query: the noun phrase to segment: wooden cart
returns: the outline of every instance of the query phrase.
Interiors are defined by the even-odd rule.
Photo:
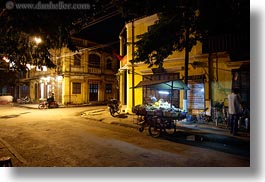
[[[145,128],[148,128],[148,131],[151,137],[158,137],[162,134],[173,135],[176,133],[176,127],[177,121],[185,118],[186,116],[187,115],[180,112],[176,112],[164,110],[159,109],[149,110],[143,107],[139,107],[137,108],[133,108],[133,112],[137,115],[137,123],[139,126],[139,132],[143,132]]]

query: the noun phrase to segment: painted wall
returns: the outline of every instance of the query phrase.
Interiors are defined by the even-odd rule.
[[[216,101],[223,102],[231,91],[232,81],[232,76],[231,69],[239,68],[242,63],[238,62],[232,66],[229,66],[230,59],[229,55],[225,52],[217,53],[212,53],[211,69],[212,67],[213,80],[209,80],[209,75],[208,64],[209,54],[202,54],[202,45],[199,41],[196,46],[193,47],[189,55],[189,65],[188,72],[189,76],[196,75],[205,75],[204,85],[205,99],[205,107],[211,108],[210,102]],[[124,70],[121,70],[119,75],[120,77],[120,98],[123,103],[125,103],[123,95],[127,95],[127,101],[126,108],[127,112],[131,112],[131,108],[133,107],[133,91],[132,87],[137,85],[142,79],[142,75],[147,75],[152,73],[151,69],[146,65],[142,63],[138,63],[133,65],[135,70],[134,79],[134,84],[133,86],[132,70],[132,66],[129,61],[133,58],[132,52],[137,48],[132,48],[132,42],[137,42],[137,36],[144,33],[148,31],[148,26],[152,25],[157,20],[157,16],[155,15],[138,20],[129,23],[125,26],[127,31],[127,53],[125,63],[121,63],[121,68],[126,65],[125,73],[127,73],[127,89],[123,90],[125,84],[124,79]],[[180,79],[184,79],[184,59],[185,61],[184,51],[180,52],[175,52],[164,60],[164,68],[170,72],[179,73]],[[134,99],[135,97],[134,105],[143,104],[142,99],[143,95],[141,87],[134,90]],[[182,102],[184,93],[180,90],[180,108],[183,108],[183,103]],[[210,91],[212,92],[212,96],[210,98]],[[132,37],[136,38],[133,41]],[[211,88],[209,87],[211,84]]]
[[[80,48],[80,52],[73,52],[66,48],[62,48],[61,50],[51,50],[51,54],[54,55],[54,63],[59,67],[56,69],[49,69],[46,71],[37,71],[33,68],[30,73],[28,78],[24,79],[24,81],[28,81],[30,84],[30,96],[37,101],[41,97],[48,97],[48,91],[52,89],[55,94],[55,100],[61,104],[66,104],[70,103],[75,104],[85,104],[90,102],[89,93],[89,84],[92,82],[98,83],[98,98],[97,102],[102,102],[109,98],[118,97],[118,81],[115,74],[117,71],[117,60],[112,53],[100,52],[96,50],[92,50],[92,51],[85,47],[86,48]],[[100,68],[92,68],[88,66],[89,54],[95,54],[99,55],[100,59]],[[73,82],[81,83],[81,94],[73,94]],[[81,55],[81,66],[74,66],[74,55],[78,53]],[[108,59],[112,60],[112,69],[106,70],[106,60]],[[106,84],[112,84],[112,93],[106,93]],[[62,79],[60,81],[56,80],[59,75]],[[61,58],[56,60],[55,56],[56,55]],[[36,83],[39,85],[35,88]],[[39,92],[46,92],[44,94]],[[54,82],[53,84],[52,79]]]

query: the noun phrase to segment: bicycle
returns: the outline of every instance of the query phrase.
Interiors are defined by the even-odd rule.
[[[207,123],[212,120],[211,116],[207,115],[206,112],[208,109],[209,108],[204,108],[206,109],[202,109],[204,110],[200,113],[199,114],[197,117],[197,119],[198,121],[203,123]]]

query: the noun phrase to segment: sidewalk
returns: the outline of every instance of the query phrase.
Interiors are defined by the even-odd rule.
[[[38,109],[39,104],[24,104],[12,103],[8,103],[10,104],[17,107],[22,107],[32,109]],[[88,104],[83,104],[81,105],[59,105],[59,108],[63,108],[76,107],[81,107],[92,106],[94,105]],[[97,106],[96,104],[95,106]]]
[[[190,141],[191,142],[205,142],[218,143],[222,145],[229,145],[246,148],[249,148],[250,144],[250,137],[249,133],[243,131],[239,131],[237,136],[231,135],[229,129],[225,125],[221,124],[217,127],[214,122],[204,123],[193,123],[182,121],[177,122],[177,133],[175,137],[178,141],[182,142],[183,139],[186,142]],[[106,105],[106,109],[99,109],[89,110],[82,113],[81,116],[82,117],[110,124],[133,128],[138,130],[139,126],[136,123],[137,116],[134,114],[121,114],[117,117],[112,117],[109,112]],[[15,104],[15,106],[29,108],[34,109],[38,109],[38,104]],[[60,106],[60,108],[65,107],[86,107],[91,105],[69,105],[65,106]]]
[[[177,124],[177,131],[186,130],[187,130],[188,133],[200,135],[207,135],[208,139],[211,135],[215,135],[215,141],[217,141],[219,137],[220,138],[229,138],[230,141],[232,137],[233,138],[249,142],[250,138],[249,133],[239,131],[238,136],[234,136],[230,134],[230,132],[228,128],[222,124],[221,124],[217,127],[216,128],[215,123],[211,122],[207,123],[191,123],[183,121],[179,121]],[[87,112],[82,113],[82,117],[95,120],[104,122],[106,123],[119,125],[134,128],[138,128],[138,124],[137,126],[136,121],[137,116],[133,114],[121,114],[117,117],[112,117],[108,111],[107,108],[106,109],[102,109],[90,111],[85,111]]]
[[[229,130],[225,125],[220,124],[217,128],[213,122],[201,124],[197,123],[191,123],[180,121],[177,124],[177,131],[175,135],[171,136],[163,135],[163,134],[158,138],[178,143],[196,146],[206,148],[217,150],[237,155],[249,157],[250,155],[250,137],[249,133],[243,131],[239,131],[237,136],[231,135]],[[138,130],[139,126],[136,124],[136,120],[137,116],[133,114],[121,114],[117,117],[112,117],[109,112],[106,107],[106,109],[102,109],[94,110],[87,111],[81,114],[82,117],[102,122],[125,127],[129,127]],[[144,132],[148,133],[146,127]]]
[[[202,133],[200,134],[205,133],[218,135],[222,135],[223,137],[236,138],[240,140],[248,141],[249,143],[250,138],[249,133],[243,131],[239,131],[238,136],[232,136],[229,131],[224,124],[219,124],[218,128],[214,122],[204,123],[192,123],[183,121],[179,121],[177,124],[177,129],[186,128],[191,130],[195,130],[191,132]],[[134,128],[138,128],[138,126],[135,121],[137,117],[136,115],[132,114],[121,114],[117,117],[112,117],[109,112],[106,105],[106,109],[101,109],[89,110],[85,112],[81,113],[82,117],[99,121],[102,121],[106,123],[120,125],[129,127]],[[32,109],[38,109],[38,104],[16,104],[15,102],[14,106],[20,107],[24,107]],[[77,107],[82,107],[93,106],[91,105],[61,105],[58,107],[62,108]]]

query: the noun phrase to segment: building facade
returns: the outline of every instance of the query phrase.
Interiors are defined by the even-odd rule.
[[[220,50],[213,52],[205,51],[203,43],[199,42],[194,46],[189,54],[188,79],[188,87],[191,89],[188,91],[187,106],[188,110],[192,112],[199,112],[203,109],[212,107],[215,102],[223,102],[227,105],[227,96],[231,91],[233,85],[235,85],[235,74],[241,74],[240,79],[244,78],[246,81],[237,79],[237,82],[242,91],[243,99],[249,103],[249,71],[248,73],[244,71],[243,67],[249,68],[250,59],[242,59],[235,61],[232,60],[230,54],[226,51]],[[167,96],[159,94],[159,90],[153,90],[146,87],[137,88],[137,85],[142,81],[150,82],[158,80],[174,79],[184,81],[184,72],[185,52],[175,52],[164,60],[163,70],[158,71],[156,67],[150,68],[145,63],[137,63],[131,64],[130,60],[133,60],[134,52],[136,48],[133,43],[137,41],[138,35],[145,33],[158,19],[157,15],[154,15],[143,18],[127,23],[120,34],[120,54],[124,56],[120,63],[119,76],[120,84],[120,99],[127,111],[130,112],[133,106],[147,103],[149,98],[152,96],[169,100]],[[178,90],[174,90],[173,93],[173,105],[182,109],[184,106],[184,91]]]
[[[58,50],[50,50],[50,52],[53,57],[53,61],[56,65],[56,69],[47,69],[45,66],[41,67],[33,67],[25,74],[23,74],[20,80],[20,85],[19,90],[20,94],[19,97],[29,96],[33,102],[39,102],[39,100],[48,98],[51,93],[54,93],[55,99],[58,103],[63,105],[68,104],[82,104],[101,103],[111,98],[118,98],[118,81],[115,74],[117,72],[118,66],[116,57],[111,53],[106,52],[95,43],[82,39],[74,38],[73,40],[79,51],[74,53],[65,47]]]

